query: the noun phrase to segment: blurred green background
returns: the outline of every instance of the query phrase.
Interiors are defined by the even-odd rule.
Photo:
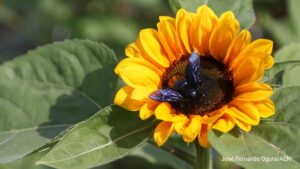
[[[138,35],[139,30],[143,28],[155,27],[158,20],[158,16],[162,15],[175,16],[168,4],[168,0],[25,0],[0,0],[0,63],[14,58],[25,53],[29,50],[38,46],[70,38],[89,39],[96,41],[103,42],[116,51],[118,58],[124,57],[124,49],[128,43],[133,42]],[[275,43],[275,50],[289,43],[300,41],[300,2],[299,0],[254,0],[254,6],[257,19],[255,24],[251,29],[254,39],[261,37],[272,39]],[[189,168],[186,163],[180,161],[166,152],[156,149],[152,144],[147,144],[129,156],[117,161],[98,168],[107,169],[136,169],[140,168],[149,169],[153,168],[162,169],[174,169]],[[42,166],[34,166],[34,162],[40,158],[45,152],[30,155],[26,158],[10,164],[0,166],[0,169],[7,169],[22,168],[26,169],[41,168],[49,168]],[[218,162],[219,156],[214,152],[216,161],[214,169],[240,168],[232,163],[222,163]]]
[[[174,15],[169,7],[167,1],[155,0],[65,0],[28,0],[24,1],[16,0],[0,0],[0,46],[1,60],[9,59],[24,53],[29,49],[55,41],[60,41],[69,38],[89,39],[103,42],[115,50],[119,56],[123,56],[124,47],[130,42],[134,41],[138,34],[139,29],[146,27],[155,27],[159,15]]]
[[[28,0],[24,1],[16,0],[0,0],[0,60],[3,61],[25,53],[28,50],[55,41],[61,41],[68,38],[72,38],[89,39],[104,42],[116,51],[118,56],[124,57],[124,47],[129,43],[135,40],[141,28],[155,27],[158,20],[158,16],[162,15],[175,16],[170,8],[167,0]],[[254,5],[257,17],[256,25],[252,29],[255,38],[265,36],[275,40],[277,46],[281,46],[292,40],[297,42],[300,37],[294,35],[294,31],[298,31],[297,26],[300,25],[300,19],[296,26],[291,25],[290,20],[292,16],[287,12],[288,0],[254,0]],[[295,5],[290,5],[290,8],[296,8]],[[291,0],[297,3],[298,0]]]

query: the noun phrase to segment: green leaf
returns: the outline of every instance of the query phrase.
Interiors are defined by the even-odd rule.
[[[262,82],[267,83],[275,87],[279,87],[283,82],[283,74],[284,74],[289,71],[290,71],[297,66],[299,66],[300,64],[300,59],[299,61],[295,61],[279,62],[274,64],[272,68],[266,71],[263,79]]]
[[[195,157],[196,153],[195,145],[193,144],[189,144],[184,141],[180,135],[171,135],[167,141],[164,145],[168,147],[169,146],[173,148],[177,149],[181,151],[184,151],[182,152],[189,154],[186,156],[190,156]]]
[[[300,127],[300,86],[290,86],[292,87],[287,87],[279,89],[274,95],[272,99],[276,106],[276,109],[277,113],[274,117],[275,121],[287,123],[291,125],[296,125],[294,126]],[[299,153],[300,155],[300,151],[299,149]]]
[[[39,165],[34,164],[39,160],[39,159],[47,153],[47,151],[42,151],[44,152],[38,152],[30,154],[26,156],[19,160],[11,162],[11,163],[4,164],[0,164],[0,169],[54,169],[47,166]]]
[[[154,123],[149,120],[147,121],[143,121],[138,118],[137,114],[127,111],[116,106],[109,106],[100,111],[91,118],[77,125],[66,134],[65,134],[60,142],[44,157],[38,163],[58,168],[71,169],[77,169],[94,167],[114,160],[127,154],[137,147],[144,143],[152,133],[155,127]]]
[[[287,168],[292,169],[296,169],[300,167],[300,163],[294,160],[295,159],[290,159],[290,161],[279,161],[280,157],[283,160],[290,158],[291,157],[286,156],[285,152],[281,149],[275,145],[270,142],[269,140],[265,140],[261,135],[258,135],[253,132],[247,133],[240,131],[237,129],[229,133],[223,134],[217,131],[209,131],[209,139],[212,145],[216,150],[222,154],[224,159],[231,158],[232,161],[248,169],[264,169],[268,168],[277,169],[283,169]],[[283,136],[286,134],[277,134],[271,130],[266,130],[272,134],[278,141],[278,136]],[[274,159],[278,157],[277,161],[267,162],[266,159]],[[282,132],[287,132],[284,130],[279,130]]]
[[[279,62],[290,61],[300,60],[300,43],[291,43],[279,49],[274,56],[275,62]]]
[[[182,138],[176,135],[171,135],[168,140],[164,145],[160,147],[160,149],[165,151],[165,153],[169,153],[185,162],[191,165],[193,165],[195,160],[195,146],[194,148],[193,144],[188,144],[182,140]],[[156,146],[155,141],[154,143],[151,139],[150,143]]]
[[[141,147],[130,154],[130,156],[139,157],[140,157],[154,164],[172,166],[168,168],[179,169],[192,169],[192,166],[179,158],[178,157],[173,155],[173,152],[168,152],[163,150],[155,145],[145,143],[142,147]]]
[[[111,104],[117,82],[117,78],[113,72],[116,62],[116,58],[112,50],[102,44],[97,43],[85,40],[68,40],[38,48],[12,61],[7,62],[0,66],[0,134],[0,163],[5,163],[13,161],[20,158],[45,144],[67,128],[76,123],[86,119],[91,116],[101,108]]]
[[[173,12],[176,13],[178,9],[182,8],[181,7],[181,3],[180,5],[179,0],[169,0],[169,4]]]
[[[171,135],[168,139],[166,143],[162,146],[159,148],[161,149],[168,153],[170,153],[174,156],[191,165],[193,165],[194,164],[196,152],[194,144],[189,144],[183,141],[182,137],[178,135]],[[154,141],[152,141],[150,142],[154,145],[156,145]]]
[[[294,61],[294,62],[298,61],[299,63],[300,59],[300,43],[290,43],[292,44],[287,45],[279,50],[275,55],[275,61],[279,64],[286,62]],[[300,78],[299,80],[298,75],[300,72],[300,68],[298,64],[294,63],[292,64],[291,64],[287,67],[282,75],[282,83],[285,87],[286,86],[300,85]],[[273,69],[272,67],[271,71]]]
[[[221,15],[223,12],[228,11],[233,11],[237,18],[240,22],[242,28],[249,28],[254,24],[255,20],[255,14],[253,8],[252,0],[221,0],[223,1],[217,0],[169,0],[169,3],[173,11],[176,12],[179,8],[183,8],[191,12],[195,12],[199,6],[206,4],[211,8],[212,8],[217,15]]]
[[[271,168],[276,169],[295,168],[300,168],[300,147],[299,143],[300,137],[300,87],[287,87],[277,90],[277,91],[272,98],[276,106],[276,110],[277,114],[271,119],[265,121],[253,128],[251,132],[247,133],[241,131],[237,129],[229,133],[223,134],[215,131],[209,132],[209,139],[214,148],[225,157],[259,157],[261,161],[238,161],[240,160],[233,161],[238,164],[250,169],[254,168],[258,169]],[[267,162],[262,160],[271,159],[280,161]]]

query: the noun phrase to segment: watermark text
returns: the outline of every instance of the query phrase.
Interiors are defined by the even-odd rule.
[[[284,156],[276,156],[272,157],[268,156],[252,156],[246,157],[236,156],[224,157],[220,160],[222,161],[226,161],[235,162],[239,161],[258,162],[267,162],[265,163],[272,162],[279,162],[283,161],[287,162],[288,161],[292,161],[292,158],[286,155],[282,155]]]

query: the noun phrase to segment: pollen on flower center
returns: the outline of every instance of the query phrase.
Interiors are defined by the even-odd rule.
[[[200,56],[199,69],[187,70],[189,62],[189,57],[185,56],[182,59],[175,63],[167,69],[163,76],[163,88],[166,90],[172,91],[181,95],[180,98],[175,99],[167,100],[177,111],[187,114],[205,115],[219,108],[232,100],[234,90],[233,83],[233,77],[231,72],[227,68],[224,64],[216,60],[211,56]],[[190,82],[189,78],[189,71],[195,71],[190,73],[192,77],[194,74],[199,74],[199,82]]]

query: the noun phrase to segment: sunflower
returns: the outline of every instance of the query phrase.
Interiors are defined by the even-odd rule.
[[[158,146],[164,144],[172,133],[179,133],[185,142],[193,142],[197,137],[201,146],[209,148],[208,133],[209,129],[215,129],[225,133],[237,126],[246,132],[251,131],[251,126],[259,124],[261,117],[266,118],[274,114],[274,105],[270,98],[272,94],[272,87],[259,81],[263,76],[265,69],[269,69],[274,63],[272,52],[273,42],[265,39],[258,39],[252,42],[249,30],[240,30],[239,22],[231,11],[225,12],[219,18],[207,5],[199,7],[196,13],[190,13],[182,9],[178,10],[176,18],[161,16],[157,25],[157,29],[145,29],[141,30],[137,39],[134,43],[129,44],[125,51],[127,57],[118,64],[114,71],[127,85],[119,90],[115,97],[114,103],[130,111],[139,111],[140,119],[145,120],[153,115],[160,121],[154,132],[154,139]]]

